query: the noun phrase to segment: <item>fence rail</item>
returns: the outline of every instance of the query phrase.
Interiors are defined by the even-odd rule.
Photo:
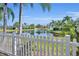
[[[68,56],[73,55],[71,56],[76,56],[77,47],[79,46],[79,43],[76,42],[76,39],[73,40],[73,42],[70,42],[70,35],[66,35],[65,37],[61,38],[57,38],[56,36],[56,39],[53,35],[41,36],[40,35],[36,36],[25,34],[23,34],[19,35],[15,33],[11,34],[7,33],[6,34],[0,33],[0,52],[2,49],[2,51],[10,53],[9,55],[12,54],[10,55],[17,56]]]

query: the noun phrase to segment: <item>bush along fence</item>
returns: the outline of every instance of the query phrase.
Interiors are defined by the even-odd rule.
[[[79,43],[76,42],[76,39],[73,40],[73,42],[70,42],[70,35],[66,35],[66,36],[62,38],[55,37],[52,35],[42,36],[38,35],[38,36],[23,34],[19,35],[15,33],[11,34],[7,33],[5,35],[1,33],[0,36],[0,52],[3,51],[9,55],[18,56],[76,56],[77,47],[79,46]]]

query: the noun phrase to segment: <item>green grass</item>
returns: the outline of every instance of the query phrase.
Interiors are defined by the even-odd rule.
[[[10,33],[17,32],[19,32],[19,30],[17,30],[7,29],[6,31]],[[21,31],[26,32],[29,30],[34,30],[32,29],[24,29]],[[3,29],[0,29],[0,32],[3,32]]]

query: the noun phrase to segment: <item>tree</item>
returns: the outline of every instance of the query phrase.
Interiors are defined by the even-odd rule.
[[[23,29],[27,29],[28,27],[27,23],[23,23],[22,25]]]
[[[2,3],[4,4],[0,4],[0,13],[1,11],[0,15],[0,19],[3,20],[3,33],[4,33],[3,37],[3,41],[2,45],[5,45],[5,43],[7,40],[6,41],[5,36],[7,25],[7,19],[11,18],[9,17],[12,16],[12,22],[14,19],[14,14],[12,10],[13,9],[11,9],[7,7],[7,3]]]
[[[36,28],[35,27],[35,25],[34,24],[30,24],[29,28],[32,29]]]
[[[64,18],[62,22],[62,32],[66,35],[67,34],[71,35],[71,40],[72,42],[74,37],[75,39],[75,26],[74,22],[72,18],[68,16],[64,17]]]
[[[61,27],[62,21],[60,20],[55,20],[57,21],[52,20],[49,24],[49,27],[51,27],[53,31],[55,29],[61,30],[62,26]]]
[[[12,22],[14,19],[14,14],[12,10],[12,9],[7,7],[7,3],[2,3],[4,4],[0,4],[0,19],[2,20],[3,18],[3,32],[6,33],[7,21],[8,18],[9,20],[11,15],[12,17]]]
[[[19,28],[19,22],[15,22],[13,25],[14,28]]]
[[[41,28],[43,26],[39,24],[38,25],[37,23],[36,28]]]
[[[75,31],[76,35],[75,33],[76,36],[75,36],[77,40],[78,43],[79,41],[79,19],[78,17],[75,21]],[[78,57],[79,55],[79,47],[76,48],[78,48],[77,53]]]
[[[22,32],[22,18],[23,6],[25,4],[20,3],[19,6],[19,34],[23,33]],[[50,10],[50,4],[46,3],[41,3],[39,4],[42,8],[44,12],[46,10],[47,8],[49,12]],[[30,3],[30,5],[32,8],[34,4],[32,3]]]

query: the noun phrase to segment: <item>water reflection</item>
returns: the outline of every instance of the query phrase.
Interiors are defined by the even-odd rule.
[[[38,31],[30,30],[32,31],[28,31],[24,33],[24,34],[37,36],[49,36],[53,34],[49,33],[45,30],[36,30]]]

